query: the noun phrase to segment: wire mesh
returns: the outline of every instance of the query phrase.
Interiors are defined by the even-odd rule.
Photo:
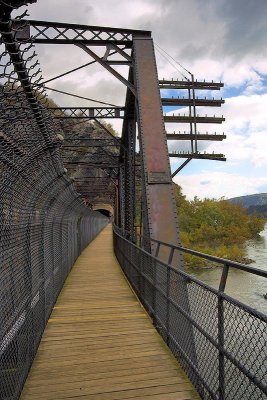
[[[41,76],[33,45],[15,42],[15,34],[5,4],[0,1],[0,27],[2,38],[0,63],[0,238],[0,400],[18,399],[19,395],[35,354],[43,331],[57,297],[68,274],[77,257],[84,248],[99,232],[108,221],[104,216],[85,207],[82,199],[75,189],[72,181],[67,175],[61,160],[58,137],[59,129],[54,123],[46,106],[46,98],[41,86],[34,86],[41,83]]]
[[[267,332],[266,328],[267,316],[210,287],[184,272],[162,262],[126,239],[120,233],[115,226],[114,231],[114,247],[117,258],[125,274],[144,305],[152,317],[155,325],[174,354],[184,368],[192,382],[203,399],[230,400],[258,400],[267,398]]]

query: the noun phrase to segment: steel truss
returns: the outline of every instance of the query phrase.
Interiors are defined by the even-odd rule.
[[[120,146],[120,157],[116,158],[112,152],[114,141],[107,143],[107,137],[100,143],[83,141],[77,137],[73,139],[73,135],[62,145],[63,159],[67,169],[71,171],[76,166],[87,170],[100,168],[108,176],[112,176],[117,183],[115,207],[118,211],[117,220],[121,227],[131,232],[133,240],[135,235],[135,227],[136,193],[141,191],[141,222],[145,235],[173,243],[179,243],[178,224],[173,193],[169,157],[187,158],[182,167],[193,159],[205,159],[226,160],[223,154],[201,154],[197,147],[197,140],[223,140],[226,135],[200,135],[196,130],[196,123],[223,123],[224,117],[197,116],[195,111],[197,106],[220,106],[225,102],[221,99],[196,98],[194,90],[219,90],[223,83],[195,81],[193,77],[189,81],[158,80],[153,44],[151,32],[135,30],[31,20],[14,20],[12,26],[15,38],[19,43],[75,45],[85,52],[93,59],[92,63],[97,63],[114,76],[127,88],[125,107],[64,107],[50,108],[53,118],[60,121],[92,120],[100,123],[99,119],[119,118],[123,119],[122,140],[117,140],[116,145]],[[167,140],[189,140],[191,144],[191,153],[175,151],[169,154],[167,144]],[[186,134],[166,134],[164,122],[189,123],[190,131]],[[161,98],[159,88],[187,90],[189,98]],[[163,115],[162,106],[182,106],[189,107],[189,115]],[[129,66],[128,80],[114,68],[117,64]],[[141,179],[136,179],[136,157],[141,165]],[[136,154],[136,129],[137,125],[140,144],[140,154]],[[104,48],[104,54],[101,58],[93,48],[98,47]],[[87,155],[82,152],[86,146],[92,150]],[[181,266],[181,261],[178,254],[175,263]],[[108,130],[104,127],[106,134]]]
[[[60,108],[52,111],[56,118],[99,118],[119,117],[124,119],[120,160],[117,170],[119,171],[119,183],[118,198],[120,225],[134,234],[135,186],[136,126],[138,123],[141,152],[139,157],[142,165],[142,176],[141,180],[142,192],[142,216],[145,233],[151,236],[174,243],[179,243],[176,210],[173,193],[166,137],[163,118],[151,32],[69,24],[51,22],[26,20],[13,23],[13,28],[16,32],[16,40],[25,42],[49,44],[74,44],[80,48],[127,87],[125,108]],[[113,65],[129,65],[129,79],[125,78],[115,70]],[[99,57],[92,49],[95,45],[105,48],[105,53],[103,57]],[[75,159],[67,161],[66,165],[67,169],[76,162],[85,166],[87,162],[83,164]],[[105,168],[115,168],[114,163],[110,166],[103,164],[103,160],[100,161]],[[96,163],[88,162],[88,167],[95,167]],[[118,56],[119,60],[114,60],[114,55]],[[112,60],[110,57],[111,51],[113,55]]]
[[[54,119],[66,119],[70,118],[81,119],[95,119],[95,118],[99,119],[120,118],[124,117],[124,107],[56,107],[50,108],[50,109],[54,115]]]

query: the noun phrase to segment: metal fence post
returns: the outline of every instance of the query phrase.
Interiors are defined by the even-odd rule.
[[[167,300],[166,309],[166,331],[167,335],[166,342],[169,347],[170,336],[169,332],[170,328],[170,283],[171,285],[170,278],[170,269],[168,265],[167,269],[166,296],[166,302]],[[174,249],[173,246],[170,250],[170,252],[168,260],[168,264],[171,265],[173,258],[174,253]]]
[[[225,400],[225,369],[224,348],[224,309],[223,298],[221,294],[224,292],[227,278],[229,269],[229,266],[226,264],[224,264],[223,271],[221,277],[219,288],[218,303],[218,334],[219,356],[219,400]]]
[[[224,345],[224,317],[223,302],[223,298],[219,293],[218,300],[218,334],[219,356],[219,400],[224,400],[225,398],[225,382],[224,353],[223,349]]]
[[[154,318],[154,325],[156,325],[157,318],[156,317],[156,305],[157,281],[157,263],[155,260],[155,266],[152,271],[153,281],[153,290],[152,305]],[[160,242],[158,242],[156,246],[155,257],[157,258],[159,254],[160,248]]]

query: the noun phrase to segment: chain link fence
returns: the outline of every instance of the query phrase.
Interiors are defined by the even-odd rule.
[[[54,123],[46,106],[46,97],[42,88],[40,71],[34,48],[31,44],[16,43],[15,36],[18,31],[13,29],[8,13],[9,2],[0,1],[1,55],[0,60],[0,258],[0,400],[18,399],[21,390],[36,352],[40,339],[53,306],[65,280],[78,255],[106,224],[108,220],[104,216],[85,207],[82,199],[75,189],[72,181],[68,176],[61,160],[58,134],[61,130]]]
[[[260,400],[267,399],[267,316],[243,304],[220,291],[212,288],[184,272],[164,263],[144,250],[132,243],[121,235],[119,230],[115,227],[114,234],[114,247],[117,258],[122,268],[133,288],[153,319],[155,325],[173,353],[182,365],[194,385],[203,399],[230,400]]]

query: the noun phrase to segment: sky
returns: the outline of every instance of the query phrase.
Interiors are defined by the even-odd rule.
[[[38,0],[36,4],[28,5],[28,9],[31,19],[128,28],[151,30],[155,45],[159,78],[181,78],[186,72],[181,68],[180,64],[192,73],[198,81],[204,79],[224,82],[224,90],[211,94],[216,98],[224,97],[225,105],[218,109],[206,108],[199,110],[199,115],[223,115],[227,121],[221,125],[198,126],[198,132],[223,132],[228,136],[224,142],[201,142],[200,147],[201,151],[221,153],[226,156],[227,162],[216,161],[192,160],[173,180],[182,186],[183,192],[190,200],[196,196],[200,198],[228,198],[256,193],[267,192],[267,44],[267,0],[87,0]],[[100,67],[92,66],[50,83],[51,87],[119,105],[124,105],[125,88],[111,75]],[[45,80],[89,61],[89,56],[73,46],[45,45],[35,45]],[[91,106],[91,103],[47,92],[60,106]],[[170,150],[186,150],[184,142],[170,142]],[[167,124],[165,129],[169,132],[188,129],[172,124]],[[171,160],[171,166],[174,171],[181,162]],[[172,109],[171,113],[183,113],[188,111]],[[119,130],[120,124],[115,121],[114,126]],[[199,97],[210,94],[198,92]],[[120,73],[126,73],[121,66]]]

